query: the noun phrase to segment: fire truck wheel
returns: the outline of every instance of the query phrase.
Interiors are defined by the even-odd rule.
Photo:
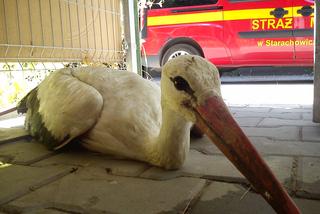
[[[163,65],[168,61],[181,55],[197,55],[201,56],[200,52],[194,47],[190,45],[186,44],[177,44],[166,50],[166,51],[163,55],[161,63],[161,65]]]

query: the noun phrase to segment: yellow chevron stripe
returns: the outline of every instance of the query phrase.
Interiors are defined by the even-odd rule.
[[[274,8],[265,8],[261,9],[254,9],[236,10],[224,11],[224,20],[238,20],[255,19],[272,18],[276,18],[272,15],[270,15],[270,12],[274,10]],[[284,15],[284,17],[282,18],[292,17],[292,9],[293,8],[289,7],[283,9],[288,10],[288,14]]]
[[[265,8],[261,9],[256,9],[236,10],[211,12],[200,13],[188,14],[174,15],[162,16],[148,17],[147,21],[147,25],[150,26],[170,25],[177,24],[183,24],[190,23],[207,22],[229,20],[261,19],[264,18],[274,18],[274,16],[270,15],[270,11],[274,10],[274,8]],[[288,14],[285,15],[284,18],[288,17],[292,17],[292,7],[284,8],[284,9],[288,10]]]
[[[162,16],[148,17],[147,21],[147,25],[149,26],[164,25],[181,24],[190,23],[205,22],[218,21],[222,21],[223,19],[222,12],[220,11],[218,12],[212,12],[200,13],[190,14],[174,15]]]
[[[299,15],[297,11],[303,7],[301,6],[297,6],[299,7],[293,7],[293,16],[296,17],[303,17],[300,13]],[[314,16],[314,12],[311,16],[312,18]],[[310,6],[313,8],[314,8],[314,6]]]

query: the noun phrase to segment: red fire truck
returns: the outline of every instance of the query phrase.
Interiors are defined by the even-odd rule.
[[[179,55],[192,54],[203,56],[220,68],[232,68],[248,66],[312,66],[313,56],[314,0],[155,0],[150,8],[146,8],[141,14],[142,55],[147,60],[142,60],[147,67],[159,68],[169,60]]]

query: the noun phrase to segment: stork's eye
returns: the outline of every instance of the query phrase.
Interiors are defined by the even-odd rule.
[[[190,88],[189,84],[188,83],[185,79],[180,76],[178,76],[174,78],[171,78],[172,82],[173,80],[174,85],[177,90],[187,90],[185,89]]]
[[[180,76],[177,76],[173,78],[170,78],[174,85],[176,89],[181,91],[182,90],[190,94],[193,94],[194,92],[191,88],[189,84],[184,78]]]

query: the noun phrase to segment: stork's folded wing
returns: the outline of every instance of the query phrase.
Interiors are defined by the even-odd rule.
[[[65,145],[73,139],[86,132],[95,125],[100,115],[103,104],[103,99],[99,92],[93,87],[81,81],[72,74],[72,68],[66,68],[55,72],[50,75],[35,89],[27,95],[27,115],[25,124],[31,135],[52,149],[57,149]]]

